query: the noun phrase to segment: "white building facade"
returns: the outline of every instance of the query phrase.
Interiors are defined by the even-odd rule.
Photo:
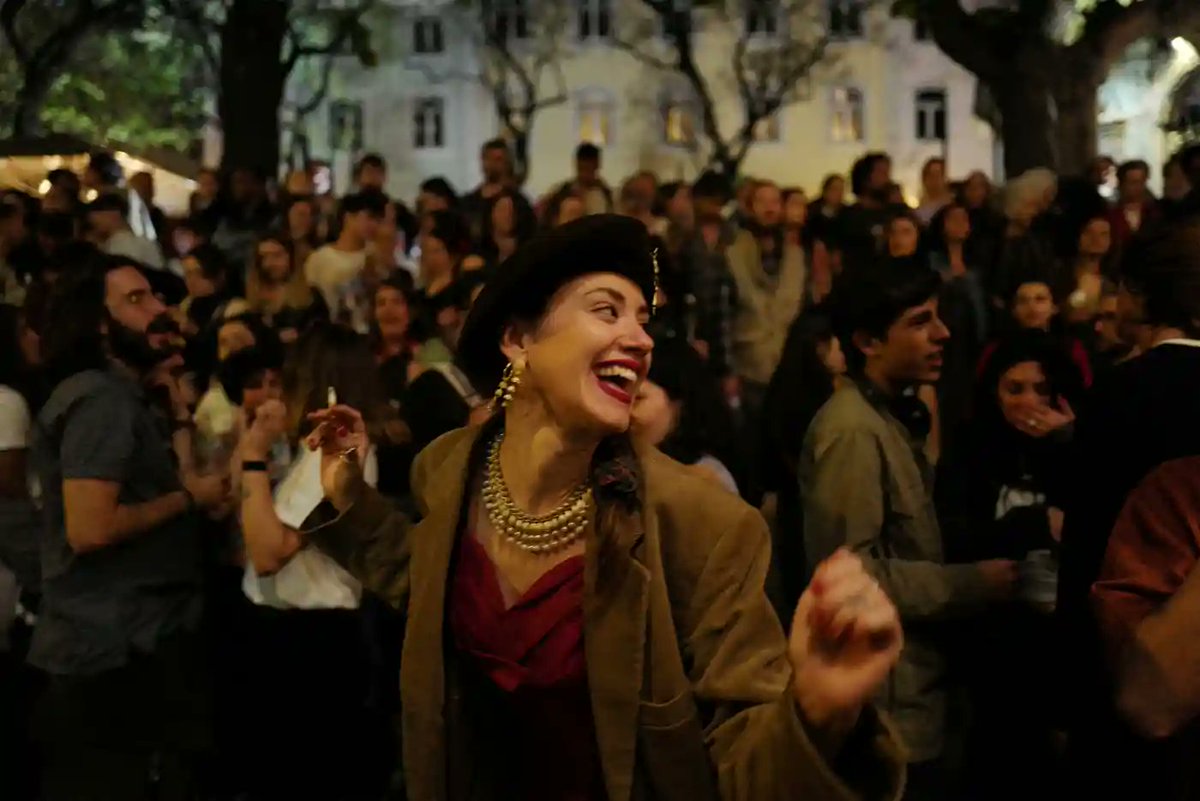
[[[894,175],[914,202],[919,194],[921,167],[929,157],[945,156],[951,176],[962,177],[974,169],[992,175],[997,153],[991,128],[974,115],[975,82],[910,21],[895,19],[869,0],[805,0],[820,4],[834,39],[825,58],[800,85],[799,98],[760,126],[761,138],[749,149],[741,173],[816,192],[826,174],[846,174],[854,160],[869,150],[885,150],[894,157]],[[368,151],[381,153],[390,164],[389,191],[400,197],[413,198],[421,179],[441,175],[463,192],[479,183],[479,146],[501,132],[492,98],[478,78],[479,51],[469,37],[457,35],[452,9],[417,0],[393,0],[371,23],[380,64],[368,70],[349,58],[337,61],[326,102],[307,119],[306,130],[312,156],[333,163],[338,188],[344,188],[354,156]],[[613,186],[637,170],[652,169],[664,180],[693,179],[705,163],[699,113],[678,77],[647,65],[614,43],[628,17],[646,13],[639,0],[560,0],[569,4],[558,61],[566,101],[539,111],[532,125],[527,193],[536,197],[571,175],[574,148],[583,140],[603,147],[603,174]],[[722,132],[728,137],[743,124],[744,112],[730,71],[733,50],[747,23],[745,14],[696,9],[691,16],[697,63],[711,89]],[[746,6],[780,7],[760,0],[741,0]]]

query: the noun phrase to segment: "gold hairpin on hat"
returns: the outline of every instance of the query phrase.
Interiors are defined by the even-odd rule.
[[[658,292],[659,288],[659,275],[658,248],[652,249],[653,280],[653,284],[651,304],[652,315],[656,313],[657,309]]]

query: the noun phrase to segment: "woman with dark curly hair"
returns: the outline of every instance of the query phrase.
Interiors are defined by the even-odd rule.
[[[1070,407],[1083,393],[1080,371],[1050,333],[1025,329],[1002,341],[993,352],[979,384],[974,423],[947,461],[954,466],[940,475],[937,491],[948,557],[960,562],[1007,558],[1020,563],[1020,577],[1013,600],[966,621],[956,637],[961,675],[969,689],[972,706],[971,725],[967,736],[968,780],[979,784],[963,791],[963,797],[987,801],[1016,798],[1046,799],[1061,798],[1053,783],[1058,757],[1054,741],[1055,677],[1049,659],[1055,653],[1053,626],[1065,485],[1069,468]]]
[[[537,223],[530,207],[512,189],[504,189],[487,201],[482,220],[482,233],[474,255],[464,260],[463,270],[481,269],[489,276],[525,242],[534,235]]]

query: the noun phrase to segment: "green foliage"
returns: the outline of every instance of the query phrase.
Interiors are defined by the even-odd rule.
[[[187,151],[199,136],[205,117],[206,90],[200,80],[202,66],[199,54],[174,40],[148,34],[135,36],[109,37],[88,43],[76,60],[76,67],[57,80],[44,113],[44,119],[49,130],[77,134],[90,139],[113,139],[134,146],[165,147],[181,151]]]
[[[200,52],[160,31],[104,32],[87,38],[71,59],[67,69],[55,82],[41,114],[48,132],[74,134],[91,141],[117,140],[132,147],[163,147],[187,152],[198,138],[204,121],[207,95],[203,80]],[[0,52],[0,118],[11,118],[21,80],[17,64],[9,51]]]

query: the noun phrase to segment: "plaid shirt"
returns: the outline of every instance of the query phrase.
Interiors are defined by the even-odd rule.
[[[686,261],[684,267],[690,275],[695,304],[694,337],[707,343],[709,364],[715,375],[724,377],[733,371],[730,363],[731,341],[731,324],[737,301],[735,286],[729,271],[726,252],[738,232],[733,223],[724,223],[720,231],[714,248],[709,247],[699,228],[683,246],[680,257]]]

